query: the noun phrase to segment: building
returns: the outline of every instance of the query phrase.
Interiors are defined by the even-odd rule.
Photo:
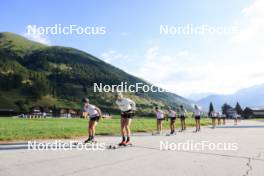
[[[0,109],[0,116],[4,117],[8,117],[15,116],[17,114],[14,109]]]
[[[236,110],[233,108],[229,108],[226,110],[226,114],[227,118],[234,118],[237,114]]]
[[[264,107],[247,107],[245,108],[243,113],[245,118],[255,118],[264,117]]]
[[[66,118],[76,118],[81,116],[81,111],[76,109],[62,108],[60,108],[59,111],[59,117]]]

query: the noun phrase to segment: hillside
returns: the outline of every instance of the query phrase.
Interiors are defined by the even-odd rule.
[[[13,108],[20,111],[26,111],[29,107],[37,105],[51,107],[63,107],[80,108],[80,99],[83,97],[89,97],[93,103],[98,105],[105,110],[115,110],[113,95],[110,93],[93,93],[93,83],[100,83],[114,85],[125,81],[129,84],[133,84],[140,82],[148,84],[146,81],[131,75],[87,53],[73,48],[57,46],[48,46],[35,42],[29,40],[21,36],[11,33],[0,33],[0,108]],[[150,112],[154,105],[165,106],[176,106],[183,103],[187,108],[191,108],[187,100],[173,93],[147,93],[139,92],[137,93],[128,93],[127,95],[136,101],[141,112]]]
[[[245,108],[246,106],[250,107],[263,106],[264,104],[264,98],[263,100],[264,94],[264,84],[260,84],[262,85],[258,85],[243,89],[240,90],[233,94],[227,95],[211,95],[198,101],[198,104],[208,109],[210,101],[211,102],[213,102],[215,107],[218,109],[220,109],[223,104],[226,103],[230,104],[231,106],[235,106],[235,105],[238,101],[242,107]]]

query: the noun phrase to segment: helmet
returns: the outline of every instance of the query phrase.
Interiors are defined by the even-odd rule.
[[[84,98],[81,100],[85,103],[89,103],[89,99],[88,98]]]

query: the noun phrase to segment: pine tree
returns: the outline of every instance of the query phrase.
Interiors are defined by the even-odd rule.
[[[235,111],[236,109],[237,114],[242,115],[243,111],[238,101],[235,107]]]
[[[210,114],[214,111],[214,107],[212,102],[210,102],[208,114],[210,117]]]
[[[229,104],[225,103],[224,103],[222,107],[222,113],[226,115],[227,115],[227,111],[230,109],[232,109],[232,108]]]

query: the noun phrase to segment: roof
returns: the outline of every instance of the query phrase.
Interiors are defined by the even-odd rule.
[[[264,107],[246,107],[248,108],[255,111],[264,111]]]
[[[13,109],[0,109],[0,111],[6,111],[13,112],[15,110]]]

